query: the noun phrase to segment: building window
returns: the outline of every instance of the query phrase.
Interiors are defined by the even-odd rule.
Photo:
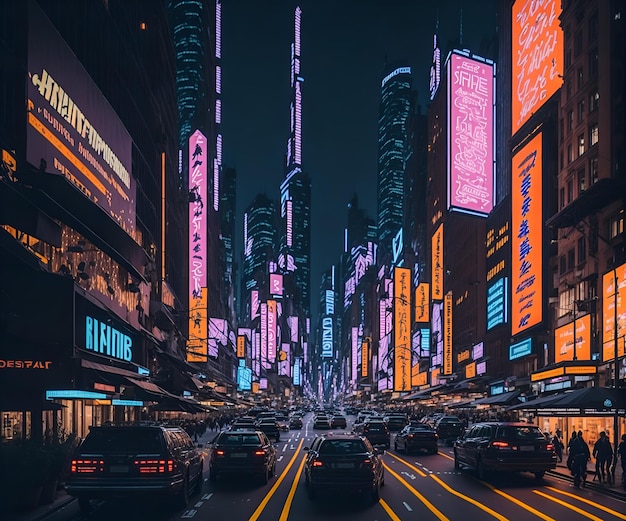
[[[572,130],[573,126],[573,110],[569,110],[567,113],[567,130],[570,131]]]
[[[582,52],[583,48],[583,34],[582,30],[578,30],[575,35],[574,46],[574,55],[577,56]]]
[[[562,275],[567,271],[567,263],[565,255],[561,255],[559,259],[559,274]]]
[[[589,17],[588,28],[588,39],[590,43],[595,42],[598,38],[598,12],[596,11]]]
[[[566,84],[566,98],[568,102],[571,98],[572,91],[571,87],[571,83],[572,82],[568,81],[564,84]]]
[[[591,94],[590,99],[590,110],[589,108],[590,113],[595,111],[598,109],[599,103],[599,95],[598,91],[596,91]]]
[[[559,210],[562,210],[565,206],[565,188],[563,187],[561,187],[559,191]]]
[[[624,233],[624,211],[622,208],[618,213],[614,215],[609,218],[609,238],[613,239]]]
[[[586,187],[586,182],[585,169],[583,168],[579,169],[577,174],[578,180],[578,189],[579,193],[585,191]]]
[[[560,143],[563,143],[564,139],[564,119],[562,118],[560,118],[559,123],[559,127]]]
[[[567,204],[571,203],[574,198],[574,183],[572,178],[570,178],[567,182]]]
[[[584,134],[580,134],[578,137],[578,157],[579,157],[584,154],[585,150],[585,138]]]
[[[582,87],[584,82],[584,78],[583,69],[581,66],[577,71],[577,88],[579,91]]]
[[[567,269],[568,271],[574,269],[575,265],[575,251],[573,248],[567,252]]]
[[[594,124],[590,127],[590,146],[592,146],[598,143],[599,136],[598,135],[598,123]]]
[[[577,122],[580,123],[583,121],[584,117],[584,106],[585,104],[584,99],[578,102],[577,107]]]
[[[599,158],[595,157],[590,160],[590,166],[589,170],[590,174],[590,185],[594,184],[598,181],[599,173],[598,159]]]
[[[572,52],[571,48],[568,48],[565,53],[565,70],[567,70],[570,66],[571,68],[572,60]]]
[[[567,148],[568,164],[572,162],[573,160],[573,147],[571,143],[569,143]]]
[[[597,78],[598,74],[599,63],[598,49],[596,48],[589,52],[589,79],[593,79]]]
[[[564,152],[562,148],[561,149],[559,155],[559,170],[563,170],[564,164]]]
[[[577,245],[578,263],[579,265],[585,262],[586,260],[586,237],[582,236],[578,238]]]

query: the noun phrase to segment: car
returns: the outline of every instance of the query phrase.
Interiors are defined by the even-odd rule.
[[[440,440],[444,443],[452,442],[462,435],[464,430],[464,426],[460,419],[455,416],[442,416],[435,421],[434,427]]]
[[[280,440],[280,429],[277,420],[273,418],[264,417],[257,421],[255,425],[256,429],[257,429],[265,433],[269,438],[273,439],[277,442],[281,441]]]
[[[408,420],[405,414],[391,414],[384,417],[384,421],[386,422],[388,427],[390,431],[394,432],[402,430],[408,423]]]
[[[369,440],[373,446],[384,446],[389,449],[390,445],[390,432],[385,422],[381,419],[375,419],[371,418],[362,424],[356,424],[354,429],[357,434],[360,434]]]
[[[315,418],[313,424],[313,428],[316,429],[329,429],[330,427],[330,423],[328,417],[324,414],[318,414]]]
[[[275,418],[278,424],[279,430],[284,432],[289,431],[290,427],[289,426],[289,418],[280,412],[278,415],[277,413]]]
[[[276,471],[277,453],[276,448],[264,432],[256,430],[241,430],[239,431],[222,431],[210,445],[209,466],[209,477],[210,481],[216,481],[219,476],[230,474],[240,476],[248,474],[257,474],[263,483],[267,483],[271,477],[275,476]]]
[[[81,511],[86,512],[90,511],[90,499],[107,499],[121,497],[136,497],[142,495],[155,497],[170,496],[181,509],[187,506],[191,495],[201,491],[203,476],[203,453],[194,443],[185,430],[179,427],[169,427],[153,424],[118,424],[93,427],[73,454],[65,484],[67,494],[77,498]]]
[[[289,421],[289,428],[292,429],[302,429],[303,425],[302,417],[298,416],[293,416]]]
[[[303,448],[307,453],[304,465],[305,485],[308,496],[311,500],[315,499],[319,490],[347,490],[364,491],[369,494],[372,501],[376,503],[380,500],[380,489],[384,484],[384,468],[382,462],[382,452],[374,448],[367,439],[353,433],[329,433],[315,438],[310,447]]]
[[[347,428],[347,421],[345,417],[341,415],[337,414],[333,415],[330,421],[330,427],[333,428],[340,428],[344,429]]]
[[[250,430],[250,429],[254,430],[255,426],[255,422],[254,418],[250,417],[242,417],[242,418],[235,419],[231,425],[230,430]]]
[[[394,449],[397,451],[401,450],[408,454],[411,450],[426,450],[434,454],[438,453],[438,436],[434,429],[425,424],[414,424],[405,426],[401,431],[396,434],[394,441]]]
[[[503,471],[525,471],[533,473],[537,479],[541,479],[547,470],[555,469],[557,460],[553,444],[544,435],[538,426],[522,422],[495,422],[474,423],[454,444],[454,456],[455,468],[459,469],[466,465],[476,469],[480,479],[485,479],[490,472]]]

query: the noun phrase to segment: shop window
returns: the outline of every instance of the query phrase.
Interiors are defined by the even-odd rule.
[[[582,156],[584,154],[585,150],[585,138],[584,134],[580,134],[578,137],[578,157]]]
[[[584,168],[580,169],[579,169],[577,174],[578,180],[578,189],[579,193],[584,192],[586,189],[586,173]]]
[[[594,124],[590,127],[590,146],[593,146],[598,143],[598,138],[599,140],[598,133],[598,123]]]

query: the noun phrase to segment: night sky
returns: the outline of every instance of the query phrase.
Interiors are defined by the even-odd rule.
[[[238,177],[236,254],[241,255],[243,213],[256,194],[262,193],[279,200],[279,185],[284,175],[289,123],[290,83],[290,45],[293,40],[294,10],[298,4],[302,9],[301,71],[303,78],[303,131],[302,146],[303,168],[312,178],[312,298],[316,302],[321,273],[338,260],[343,247],[343,230],[347,223],[347,204],[355,193],[371,218],[376,219],[377,126],[381,79],[386,57],[390,61],[406,59],[413,69],[414,86],[418,93],[418,103],[425,114],[429,101],[429,74],[435,25],[439,17],[439,38],[444,60],[451,39],[459,39],[462,13],[462,45],[478,54],[481,41],[494,37],[496,23],[495,0],[484,1],[440,0],[435,2],[412,0],[303,0],[222,0],[222,124],[224,165],[236,167]]]

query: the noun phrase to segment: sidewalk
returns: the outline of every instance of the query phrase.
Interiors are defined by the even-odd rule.
[[[601,483],[596,479],[595,470],[595,463],[592,461],[588,463],[587,469],[587,474],[586,487],[598,491],[604,491],[613,495],[621,496],[626,501],[626,492],[622,484],[622,469],[619,461],[616,467],[614,479],[610,484],[605,482]],[[573,478],[571,472],[567,467],[566,462],[566,456],[564,455],[563,461],[557,464],[557,468],[549,472],[556,474],[563,478],[573,482]]]

